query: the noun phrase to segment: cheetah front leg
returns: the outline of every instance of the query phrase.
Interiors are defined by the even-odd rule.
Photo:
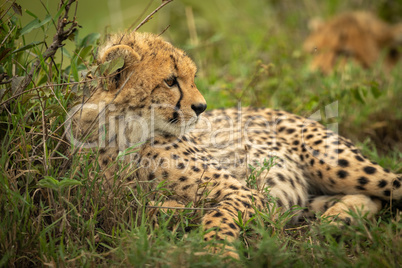
[[[218,182],[208,195],[218,201],[218,203],[214,208],[216,209],[207,212],[204,216],[202,222],[203,227],[206,232],[204,239],[206,241],[214,240],[232,242],[238,238],[240,234],[240,227],[236,221],[238,218],[240,211],[243,222],[247,221],[255,214],[255,209],[262,210],[265,202],[263,195],[245,187],[241,183],[236,180],[229,180],[231,181]],[[233,252],[234,248],[226,245],[224,254],[238,259],[237,253]],[[219,251],[219,247],[215,244],[213,247],[213,251]]]
[[[353,224],[355,220],[350,214],[351,211],[356,212],[363,216],[367,216],[367,218],[371,218],[381,210],[382,204],[380,200],[372,198],[366,195],[358,194],[353,195],[345,195],[323,196],[315,197],[311,199],[308,208],[310,211],[322,213],[322,217],[335,218],[344,221],[347,225]],[[339,223],[335,222],[333,223],[337,225]]]

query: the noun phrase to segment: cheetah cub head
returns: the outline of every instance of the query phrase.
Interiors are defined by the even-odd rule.
[[[99,120],[99,128],[105,127],[107,133],[106,138],[112,140],[118,137],[121,143],[123,137],[127,143],[134,143],[148,140],[151,136],[166,135],[178,136],[185,133],[195,125],[200,115],[206,108],[205,100],[198,90],[194,81],[197,67],[184,51],[174,47],[160,37],[148,33],[114,34],[99,50],[98,62],[101,64],[119,57],[124,59],[124,66],[107,77],[104,86],[100,86],[88,102],[92,105],[103,104],[105,117],[99,116],[101,111],[88,106],[80,114],[79,122],[84,130],[92,119]],[[104,130],[94,131],[99,134]]]

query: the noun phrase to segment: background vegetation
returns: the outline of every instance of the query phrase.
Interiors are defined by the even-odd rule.
[[[165,213],[158,214],[144,208],[150,194],[123,181],[107,193],[101,189],[103,174],[92,155],[70,149],[63,136],[66,113],[76,98],[86,90],[82,82],[86,71],[95,64],[96,47],[108,32],[126,29],[133,25],[161,3],[154,1],[80,1],[77,10],[74,3],[68,16],[71,21],[76,13],[79,29],[66,35],[65,47],[46,59],[59,19],[64,16],[63,9],[58,13],[56,1],[6,1],[0,5],[1,32],[0,39],[0,266],[150,266],[198,266],[202,267],[241,266],[259,267],[266,266],[366,266],[397,267],[402,265],[402,222],[398,210],[386,209],[374,220],[359,219],[357,226],[344,226],[341,230],[324,222],[305,222],[289,228],[286,216],[272,223],[269,215],[260,216],[253,222],[242,224],[242,239],[235,245],[242,258],[238,261],[207,253],[198,224],[201,216],[198,212],[184,211],[177,214]],[[309,56],[300,49],[307,32],[308,19],[318,15],[326,18],[341,11],[358,9],[370,10],[390,22],[402,21],[402,1],[275,1],[209,0],[197,1],[183,0],[171,2],[140,30],[160,33],[170,24],[163,36],[189,53],[199,66],[197,85],[204,95],[210,108],[227,107],[238,104],[279,108],[307,116],[331,103],[338,102],[338,118],[323,119],[320,123],[339,123],[339,132],[357,142],[365,155],[396,172],[402,172],[402,108],[401,63],[389,73],[383,73],[380,65],[370,71],[349,66],[344,72],[335,72],[327,77],[309,71],[307,67]],[[25,88],[21,86],[35,66],[31,82]],[[165,193],[161,185],[154,193]]]

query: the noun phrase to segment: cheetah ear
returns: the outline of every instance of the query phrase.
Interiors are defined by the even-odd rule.
[[[325,23],[323,19],[319,17],[317,17],[310,19],[308,22],[308,28],[310,32],[314,32],[319,30],[323,27]]]
[[[118,88],[127,76],[126,75],[130,72],[132,72],[132,66],[137,62],[141,60],[140,55],[129,46],[125,45],[117,45],[109,48],[101,55],[100,62],[103,67],[101,70],[102,74],[107,77],[106,81],[108,90],[112,90]]]

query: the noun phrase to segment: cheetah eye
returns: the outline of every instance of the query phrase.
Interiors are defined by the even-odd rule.
[[[166,79],[164,80],[166,84],[168,87],[172,87],[178,84],[177,79],[176,77],[172,77],[168,79]]]

